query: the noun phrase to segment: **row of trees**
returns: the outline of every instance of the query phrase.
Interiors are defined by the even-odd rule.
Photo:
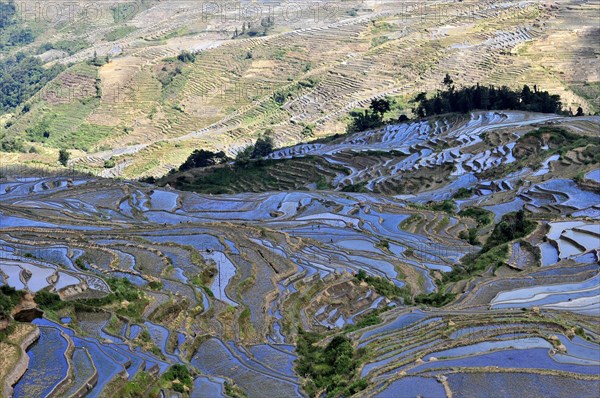
[[[532,89],[526,84],[521,90],[514,90],[505,86],[500,87],[475,85],[467,87],[456,88],[450,75],[446,74],[443,83],[445,89],[437,92],[433,97],[429,97],[423,92],[418,94],[411,102],[415,104],[412,110],[415,115],[420,118],[449,113],[465,113],[476,110],[519,110],[546,113],[563,113],[573,115],[570,111],[565,113],[562,109],[562,103],[559,95],[552,95],[546,91],[540,91],[535,84]],[[377,128],[384,124],[384,116],[392,109],[393,101],[387,98],[373,99],[368,109],[354,110],[349,113],[352,119],[346,130],[351,133]],[[574,116],[584,116],[583,108],[579,107]],[[397,121],[402,122],[409,120],[407,116],[402,114]]]
[[[240,36],[247,35],[252,37],[257,36],[266,36],[269,30],[272,29],[275,23],[275,18],[271,16],[261,18],[260,26],[253,26],[252,21],[245,22],[244,21],[240,32],[236,26],[233,36],[234,39]]]
[[[475,85],[467,87],[456,88],[452,79],[447,73],[443,81],[445,89],[436,93],[432,98],[428,98],[426,93],[419,93],[413,101],[416,105],[413,111],[418,117],[424,117],[448,113],[464,113],[476,110],[482,110],[505,109],[547,113],[562,113],[562,105],[559,95],[552,95],[545,91],[540,91],[536,85],[532,89],[526,84],[519,92],[505,86],[500,87]]]

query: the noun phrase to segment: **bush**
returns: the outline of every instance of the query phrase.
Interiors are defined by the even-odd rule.
[[[118,308],[115,312],[119,315],[137,320],[139,320],[144,309],[149,302],[140,289],[133,284],[128,279],[122,278],[107,278],[105,280],[108,284],[112,292],[103,298],[95,299],[89,299],[77,300],[76,304],[89,307],[103,307],[118,302],[127,301],[129,304],[124,308]]]
[[[208,150],[201,149],[199,150],[194,150],[190,155],[186,161],[179,167],[179,171],[185,171],[194,168],[200,168],[212,166],[222,163],[229,159],[223,151],[215,152],[208,151]]]
[[[191,389],[193,385],[193,381],[189,371],[186,366],[179,364],[172,365],[164,374],[163,377],[164,380],[171,382],[171,386],[174,390],[178,392],[183,393],[185,390],[184,386],[188,387],[188,389]],[[174,382],[177,380],[179,382]]]
[[[325,348],[316,345],[322,338],[318,334],[299,330],[297,350],[298,356],[296,363],[297,374],[309,376],[305,389],[310,396],[316,396],[319,391],[325,390],[328,397],[340,395],[349,395],[349,388],[359,391],[367,387],[365,382],[356,383],[350,383],[355,376],[359,361],[358,356],[355,352],[349,339],[342,335],[335,336]]]
[[[194,63],[196,60],[196,55],[187,51],[183,51],[178,55],[177,59],[181,62],[186,63]]]
[[[415,302],[421,304],[437,307],[441,307],[451,302],[455,298],[456,294],[452,293],[446,293],[440,291],[427,294],[420,294],[415,297]]]
[[[487,251],[494,247],[513,240],[524,237],[533,231],[537,225],[536,222],[526,219],[525,213],[522,209],[515,213],[504,214],[500,222],[495,227],[483,248],[483,252]]]
[[[355,278],[359,281],[363,281],[372,286],[377,293],[390,299],[395,299],[402,298],[405,303],[412,303],[409,287],[398,287],[392,282],[385,278],[367,275],[365,271],[361,269]]]
[[[494,219],[494,214],[487,210],[481,208],[473,207],[469,207],[471,208],[466,208],[460,211],[458,215],[465,217],[470,217],[477,221],[479,227],[483,227],[492,223]]]
[[[469,198],[472,194],[472,189],[468,189],[463,187],[456,190],[458,191],[454,193],[452,197],[455,199],[465,199]]]
[[[148,283],[148,286],[150,289],[158,291],[163,289],[163,285],[162,282],[156,281],[152,281]]]
[[[18,291],[11,287],[3,284],[0,288],[0,319],[9,315],[12,310],[21,300],[24,295],[24,291]]]
[[[252,159],[256,159],[261,158],[267,156],[272,152],[274,144],[272,138],[269,136],[263,136],[259,137],[254,146],[251,156]]]
[[[65,149],[61,149],[59,152],[59,156],[58,160],[60,164],[66,167],[68,163],[70,157],[70,153]]]
[[[57,310],[65,307],[66,303],[61,300],[58,294],[52,293],[46,290],[42,290],[35,293],[34,301],[38,304],[41,309],[46,310]]]

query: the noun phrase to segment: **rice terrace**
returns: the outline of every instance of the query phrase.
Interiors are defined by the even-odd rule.
[[[304,397],[451,398],[516,397],[595,398],[600,396],[600,2],[596,0],[429,0],[326,0],[304,1],[240,0],[0,0],[0,395],[17,398],[58,397],[273,398]]]

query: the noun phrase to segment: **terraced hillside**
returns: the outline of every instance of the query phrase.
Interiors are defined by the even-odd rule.
[[[596,1],[463,1],[399,2],[395,0],[355,0],[336,2],[233,3],[219,0],[200,4],[185,0],[122,0],[96,3],[91,11],[85,2],[50,9],[33,0],[22,0],[15,29],[31,29],[31,37],[25,45],[4,47],[0,59],[8,59],[21,50],[40,59],[44,66],[63,65],[66,69],[32,97],[0,117],[0,134],[4,163],[27,163],[57,167],[58,149],[65,147],[71,150],[71,165],[105,176],[159,176],[183,162],[193,149],[225,150],[231,155],[268,128],[272,129],[279,148],[345,131],[348,111],[365,106],[374,98],[394,96],[409,114],[407,101],[419,92],[436,92],[445,73],[452,73],[457,85],[486,84],[517,86],[536,83],[542,88],[561,95],[566,109],[581,106],[586,113],[598,113],[598,52],[596,16],[600,7]],[[194,59],[177,60],[183,50],[195,53]]]
[[[575,176],[579,167],[598,161],[595,152],[599,144],[597,131],[600,120],[598,116],[572,118],[549,114],[507,111],[503,112],[475,112],[470,115],[454,115],[398,124],[391,124],[381,128],[312,142],[276,150],[264,161],[250,167],[237,167],[226,165],[188,170],[170,175],[160,180],[159,184],[207,193],[233,193],[238,192],[301,189],[307,190],[328,189],[339,191],[371,192],[389,195],[408,195],[428,191],[418,201],[449,199],[462,188],[481,196],[495,192],[513,191],[518,188],[515,183],[527,173],[535,183],[549,178],[550,166],[556,175]],[[535,196],[544,194],[533,186],[527,192]]]
[[[6,166],[0,185],[0,283],[27,292],[0,323],[0,337],[19,375],[0,373],[3,389],[24,397],[50,393],[62,396],[132,396],[136,393],[207,397],[222,396],[274,397],[303,396],[407,397],[412,396],[518,396],[525,390],[534,396],[593,397],[600,386],[599,342],[600,182],[596,148],[599,117],[566,117],[515,112],[490,112],[397,125],[280,150],[263,162],[270,172],[252,181],[278,181],[272,186],[251,185],[242,178],[226,195],[203,194],[135,182],[78,175],[42,175]],[[206,170],[172,177],[190,189]],[[313,174],[324,178],[319,187],[310,185]],[[39,341],[24,353],[37,331]],[[402,184],[411,191],[397,195]],[[33,308],[44,310],[42,318]],[[363,192],[348,192],[350,186]]]

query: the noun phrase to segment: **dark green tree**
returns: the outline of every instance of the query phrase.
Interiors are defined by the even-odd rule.
[[[387,99],[374,99],[371,101],[370,108],[371,110],[376,113],[382,118],[383,117],[385,113],[389,112],[391,108],[390,101]]]
[[[61,149],[59,152],[59,156],[58,160],[61,165],[66,166],[67,166],[70,157],[70,153],[65,149]]]
[[[252,159],[256,159],[264,157],[270,154],[273,150],[274,145],[273,141],[271,137],[267,135],[258,138],[254,146],[251,156]]]

